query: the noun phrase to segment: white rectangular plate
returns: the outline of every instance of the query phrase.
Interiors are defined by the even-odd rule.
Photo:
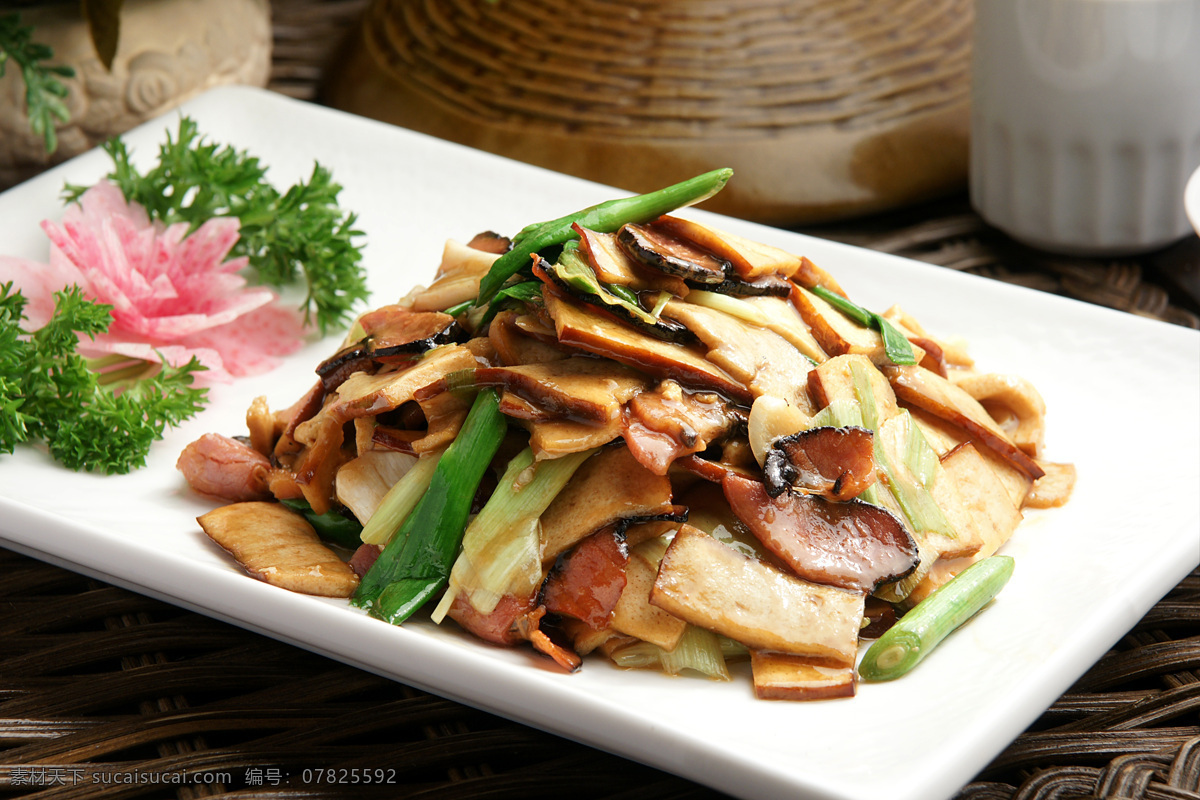
[[[205,432],[242,433],[246,406],[259,394],[283,409],[312,384],[314,366],[333,350],[334,341],[314,342],[273,373],[213,390],[209,409],[155,446],[146,468],[124,477],[69,473],[31,446],[0,458],[0,544],[207,614],[457,700],[644,762],[744,798],[937,800],[951,796],[1008,744],[1200,560],[1200,530],[1196,494],[1200,481],[1200,335],[1188,330],[1008,285],[749,223],[690,212],[717,225],[810,257],[835,275],[854,300],[880,310],[898,302],[935,334],[962,336],[983,369],[1021,374],[1041,389],[1048,407],[1048,458],[1078,465],[1076,496],[1062,509],[1031,513],[1004,551],[1017,558],[1016,575],[997,601],[902,681],[861,686],[855,699],[805,703],[756,701],[744,666],[729,684],[619,670],[593,659],[576,675],[563,675],[529,652],[491,647],[424,620],[393,628],[336,602],[294,594],[252,580],[203,536],[194,518],[213,506],[189,492],[173,463],[182,447]],[[507,233],[622,193],[603,187],[264,92],[241,88],[213,91],[184,108],[208,135],[261,156],[278,186],[306,177],[316,158],[344,184],[343,205],[360,213],[374,303],[388,303],[432,276],[444,241],[489,229]],[[58,194],[64,182],[92,183],[110,169],[107,155],[93,151],[0,196],[4,253],[46,259],[47,245],[37,223],[61,213]],[[151,160],[173,118],[142,127],[126,136],[142,165]]]

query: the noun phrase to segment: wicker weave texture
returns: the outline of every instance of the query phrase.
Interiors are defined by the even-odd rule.
[[[721,796],[695,784],[454,703],[150,599],[0,549],[0,794],[50,798],[270,797],[275,798],[408,797],[451,798],[609,798],[613,800],[700,800]],[[1030,729],[959,795],[959,800],[1061,800],[1066,797],[1200,800],[1200,570],[1186,579]],[[393,780],[372,785],[333,778],[358,768]],[[186,773],[220,780],[173,787],[154,782]],[[144,775],[140,782],[116,785],[113,775]]]
[[[469,117],[634,138],[763,137],[806,126],[871,126],[954,104],[966,99],[971,5],[963,0],[746,0],[734,4],[723,0],[520,0],[391,0],[371,5],[364,28],[379,60]]]

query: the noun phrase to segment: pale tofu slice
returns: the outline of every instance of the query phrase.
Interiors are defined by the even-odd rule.
[[[1044,469],[1045,475],[1034,482],[1031,489],[1023,500],[1023,507],[1040,508],[1059,507],[1065,504],[1072,493],[1077,477],[1076,469],[1073,464],[1039,461],[1039,465]]]
[[[216,543],[228,552],[254,577],[278,587],[306,594],[334,597],[349,597],[359,585],[359,579],[355,572],[321,541],[312,527],[303,517],[276,503],[264,502],[244,502],[221,507],[202,515],[197,520],[206,534]]]
[[[693,527],[683,525],[663,558],[649,602],[691,623],[732,638],[750,648],[832,658],[848,664],[855,658],[864,605],[864,594],[808,583],[742,554]]]
[[[1023,519],[1019,506],[1013,502],[1004,484],[996,474],[986,458],[970,443],[965,443],[941,461],[941,473],[933,487],[933,497],[959,534],[960,539],[978,543],[974,553],[960,552],[952,555],[985,557],[994,553],[1012,534]]]
[[[686,621],[661,608],[651,604],[649,599],[655,583],[656,568],[634,552],[631,556],[626,567],[626,585],[614,610],[609,627],[615,631],[654,644],[667,651],[673,651],[686,631]]]
[[[1021,508],[1014,502],[1004,481],[997,475],[987,457],[968,441],[941,460],[943,471],[933,488],[933,496],[961,537],[981,541],[978,550],[970,556],[939,559],[907,598],[909,605],[919,602],[971,564],[995,553],[1011,536],[1022,520]]]
[[[758,699],[803,701],[855,696],[857,684],[857,672],[853,663],[847,664],[837,660],[810,656],[802,656],[761,651],[751,651],[751,663],[755,694]]]
[[[766,318],[766,327],[778,334],[788,341],[802,353],[816,363],[827,360],[829,356],[820,345],[794,305],[788,299],[781,297],[762,296],[756,297],[742,297],[742,301],[752,306]]]
[[[654,474],[640,465],[626,447],[615,447],[602,451],[584,462],[540,517],[540,533],[544,567],[548,568],[558,557],[583,539],[604,527],[622,520],[657,516],[674,512],[671,483],[667,477]]]

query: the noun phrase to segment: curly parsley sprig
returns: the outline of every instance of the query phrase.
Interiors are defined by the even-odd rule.
[[[19,14],[13,13],[0,15],[0,77],[4,77],[7,60],[11,60],[18,66],[25,84],[26,111],[31,131],[42,138],[47,153],[53,153],[57,148],[56,122],[67,122],[71,116],[64,101],[69,89],[58,79],[74,77],[75,71],[70,66],[46,64],[54,55],[50,46],[32,41],[33,27],[21,24]]]
[[[361,262],[361,247],[353,241],[363,233],[355,228],[356,215],[339,209],[337,201],[342,187],[334,181],[329,171],[316,162],[308,180],[296,184],[282,194],[265,179],[266,167],[249,153],[205,140],[192,119],[182,117],[177,134],[160,146],[158,164],[143,174],[131,163],[129,150],[121,139],[115,138],[103,145],[115,164],[108,177],[128,199],[144,206],[151,218],[167,223],[186,222],[194,229],[215,216],[235,216],[241,221],[240,237],[231,254],[247,256],[260,282],[277,287],[287,286],[303,276],[307,286],[307,295],[301,307],[308,322],[314,320],[322,333],[349,321],[353,307],[369,295]],[[63,192],[65,201],[75,202],[87,188],[68,185]]]
[[[56,310],[47,325],[31,333],[22,329],[26,299],[8,283],[0,285],[0,413],[0,452],[12,453],[16,443],[43,440],[54,457],[70,469],[117,474],[143,465],[152,443],[163,436],[167,426],[175,426],[202,410],[208,390],[192,388],[194,373],[204,369],[195,358],[181,368],[164,367],[155,375],[131,381],[127,375],[94,372],[89,361],[76,352],[79,336],[93,337],[109,329],[112,307],[87,300],[77,285],[56,293]]]

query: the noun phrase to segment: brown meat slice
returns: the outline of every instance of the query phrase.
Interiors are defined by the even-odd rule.
[[[837,500],[846,500],[855,497],[877,481],[872,431],[859,427],[817,427],[776,439],[768,453],[763,468],[767,493],[773,498],[794,487]]]
[[[725,399],[713,393],[687,393],[674,381],[665,381],[652,392],[644,392],[634,397],[626,406],[626,425],[623,436],[631,452],[641,465],[658,475],[665,475],[673,462],[678,458],[705,450],[711,444],[722,440],[743,424],[743,419]]]
[[[232,555],[251,575],[272,585],[302,593],[334,597],[349,597],[357,588],[359,580],[355,571],[322,543],[312,527],[303,517],[276,503],[260,502],[246,502],[220,507],[197,518],[205,533],[216,543]]]
[[[917,545],[899,519],[884,509],[857,501],[836,504],[818,496],[788,492],[772,500],[762,483],[730,472],[722,479],[722,487],[733,511],[764,545],[784,562],[800,577],[813,582],[869,593],[882,584],[898,580],[913,571],[918,563]]]
[[[271,495],[267,482],[271,467],[269,460],[253,448],[237,440],[219,434],[208,433],[186,446],[177,459],[176,468],[180,470],[191,488],[198,492],[232,502],[269,499]]]
[[[541,600],[547,611],[573,617],[582,621],[594,630],[600,630],[608,626],[626,584],[626,565],[630,557],[623,538],[612,529],[603,529],[586,538],[560,559],[543,585]]]

